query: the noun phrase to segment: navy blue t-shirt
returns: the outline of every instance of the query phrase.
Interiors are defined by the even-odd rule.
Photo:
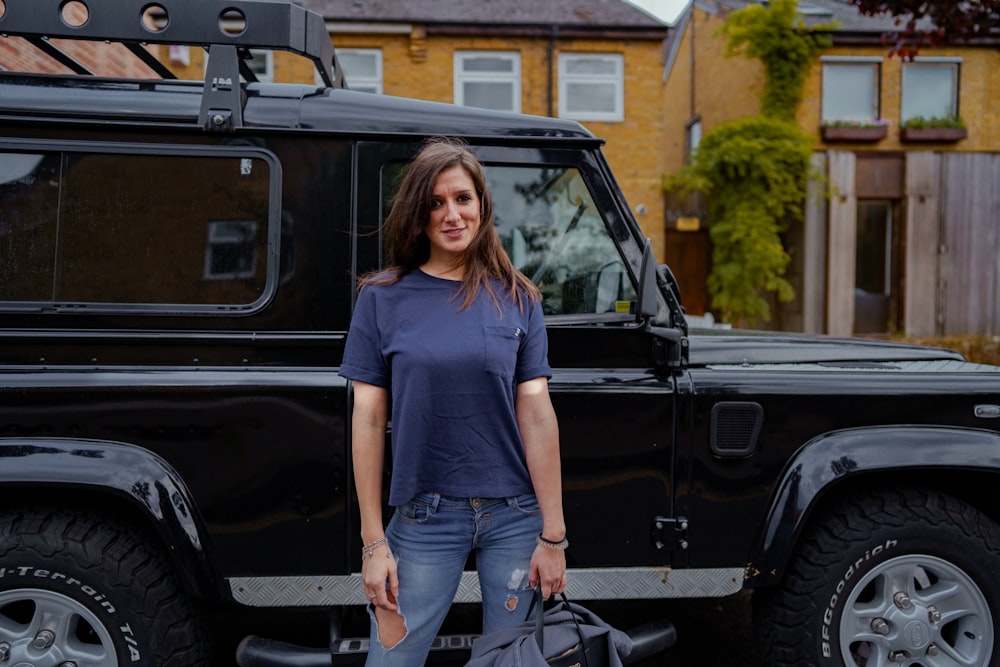
[[[508,298],[501,301],[502,315],[489,295],[480,294],[467,309],[459,311],[463,300],[455,295],[460,283],[431,276],[416,269],[390,285],[362,287],[350,327],[340,372],[343,377],[391,389],[393,471],[388,502],[395,507],[424,491],[459,497],[506,497],[533,492],[514,410],[516,384],[539,377],[552,377],[547,358],[547,337],[540,303],[526,303],[523,314]]]

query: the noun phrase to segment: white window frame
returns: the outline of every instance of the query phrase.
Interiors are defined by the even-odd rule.
[[[919,113],[907,108],[907,72],[915,68],[932,67],[936,66],[949,68],[953,73],[950,106],[950,116],[959,116],[959,99],[961,80],[961,67],[962,59],[955,57],[918,57],[912,61],[903,63],[901,82],[900,109],[900,122],[903,123],[917,116],[928,118],[932,117],[925,113]]]
[[[464,91],[465,83],[506,83],[510,85],[512,90],[512,108],[495,110],[521,113],[522,82],[521,77],[521,53],[514,51],[454,51],[454,98],[457,105],[466,106]],[[466,72],[464,66],[465,60],[482,57],[495,58],[505,60],[509,60],[512,64],[510,72],[486,72],[476,71]]]
[[[383,94],[383,53],[381,49],[375,48],[337,48],[338,60],[341,55],[353,55],[372,56],[375,60],[375,66],[376,74],[374,78],[352,75],[344,69],[344,76],[347,81],[348,89],[357,90],[362,87],[375,90],[366,90],[366,92],[373,92],[377,94]],[[322,79],[317,71],[316,78],[317,85],[323,85]]]
[[[872,122],[879,120],[881,116],[882,65],[883,59],[879,57],[855,56],[822,56],[821,61],[821,97],[820,104],[821,120],[825,122],[832,121],[849,121]],[[869,115],[860,113],[857,117],[847,118],[827,116],[826,101],[829,92],[826,77],[826,66],[853,66],[861,68],[871,68],[875,71],[873,77],[872,106]]]
[[[582,121],[621,122],[625,120],[624,101],[624,55],[619,53],[560,53],[558,59],[559,81],[558,85],[559,105],[559,117]],[[610,112],[604,112],[575,108],[568,91],[571,84],[614,85],[614,109]],[[614,63],[614,74],[602,75],[589,74],[585,75],[567,73],[569,64],[578,61],[596,59]]]
[[[255,73],[259,82],[266,83],[270,83],[274,82],[274,52],[269,50],[258,50],[252,49],[251,54],[255,56],[264,56],[264,71],[259,73]]]

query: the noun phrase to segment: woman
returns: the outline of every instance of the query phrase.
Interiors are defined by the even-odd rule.
[[[495,230],[492,204],[481,165],[463,144],[441,138],[428,141],[408,168],[386,223],[391,268],[363,280],[347,341],[341,375],[354,380],[353,455],[364,548],[362,574],[373,622],[368,665],[422,665],[454,598],[469,553],[475,553],[483,603],[484,633],[524,619],[536,585],[545,597],[564,590],[566,534],[562,509],[558,429],[548,392],[547,342],[538,289],[509,262]],[[381,511],[385,432],[391,406],[393,454],[389,502],[396,510],[385,530]]]

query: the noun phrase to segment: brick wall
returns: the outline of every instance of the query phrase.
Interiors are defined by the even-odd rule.
[[[151,70],[136,57],[121,45],[93,42],[53,39],[51,43],[98,76],[105,76],[117,78],[147,78],[153,75]],[[23,39],[14,37],[7,38],[0,36],[0,68],[13,71],[59,74],[73,73],[70,69],[60,64]],[[63,10],[67,21],[82,23],[86,20],[87,15],[82,6],[77,3],[69,3]]]

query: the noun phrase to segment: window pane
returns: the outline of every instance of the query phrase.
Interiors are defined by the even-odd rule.
[[[578,170],[563,168],[508,167],[488,166],[487,171],[488,182],[495,202],[497,232],[514,265],[538,285],[543,295],[543,309],[548,315],[565,314],[627,312],[635,292],[627,271]]]
[[[512,110],[514,102],[512,84],[505,83],[466,82],[464,86],[464,105],[497,110]]]
[[[876,91],[876,67],[872,64],[858,65],[824,64],[823,69],[822,118],[826,120],[842,120],[869,121],[877,118]]]
[[[509,73],[513,72],[513,63],[510,58],[496,57],[475,57],[465,56],[462,60],[462,67],[465,72],[490,72]]]
[[[598,58],[576,57],[567,61],[566,68],[566,73],[570,75],[592,75],[615,76],[617,73],[616,61],[605,58]]]
[[[223,305],[251,305],[264,296],[267,280],[270,180],[270,167],[264,160],[252,157],[155,155],[52,152],[31,156],[0,152],[0,256],[0,299],[11,301],[106,304]]]
[[[593,112],[611,114],[616,111],[615,98],[616,90],[614,84],[580,84],[568,83],[565,88],[568,99],[566,105],[568,112]]]
[[[362,53],[338,53],[337,58],[344,72],[346,77],[376,78],[378,75],[378,70],[376,58],[374,54]]]
[[[902,112],[902,120],[905,121],[917,116],[927,118],[952,116],[955,112],[955,89],[956,67],[951,64],[944,65],[906,64],[903,71]]]

